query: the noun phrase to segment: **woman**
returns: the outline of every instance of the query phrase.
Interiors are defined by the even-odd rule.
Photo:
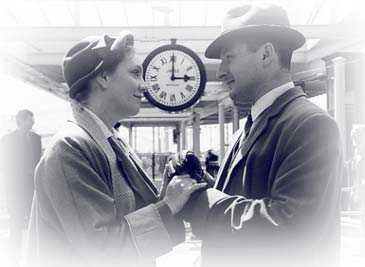
[[[63,60],[63,73],[68,86],[74,120],[67,123],[61,132],[56,135],[43,156],[35,174],[35,193],[29,230],[28,255],[27,262],[44,266],[113,266],[150,264],[154,258],[171,250],[172,246],[184,240],[184,228],[182,222],[173,216],[181,210],[191,193],[205,185],[196,183],[187,176],[175,176],[167,188],[163,188],[165,197],[159,200],[156,189],[143,170],[135,153],[114,133],[113,126],[119,121],[139,112],[142,94],[146,87],[142,77],[142,67],[136,58],[133,46],[134,40],[132,33],[125,32],[116,38],[106,36],[86,38],[72,47]]]

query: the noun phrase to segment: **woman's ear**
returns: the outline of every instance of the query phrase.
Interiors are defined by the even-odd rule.
[[[99,85],[103,88],[107,88],[108,87],[109,77],[108,75],[105,71],[101,73],[96,76],[96,80]]]

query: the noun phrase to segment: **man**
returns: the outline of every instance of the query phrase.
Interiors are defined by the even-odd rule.
[[[46,151],[37,169],[35,177],[35,194],[29,231],[28,260],[29,265],[55,266],[134,266],[146,264],[153,265],[154,258],[171,250],[173,246],[185,239],[183,223],[174,217],[186,202],[192,192],[204,186],[195,184],[193,180],[186,176],[176,176],[168,187],[164,189],[164,199],[158,198],[156,188],[141,167],[141,163],[134,151],[113,131],[113,126],[120,120],[139,113],[142,94],[146,87],[142,77],[142,66],[136,57],[133,45],[135,39],[131,33],[124,32],[116,38],[105,36],[90,37],[82,40],[72,47],[63,60],[63,71],[71,99],[74,121],[69,121],[60,133],[56,135]]]
[[[191,220],[193,232],[202,239],[202,260],[204,266],[337,266],[339,253],[339,211],[340,181],[339,177],[342,167],[339,131],[335,121],[324,111],[309,101],[301,89],[294,86],[290,74],[290,64],[292,51],[302,46],[306,40],[303,35],[290,27],[286,11],[276,5],[266,4],[242,6],[229,11],[225,20],[222,33],[208,47],[205,54],[207,58],[221,59],[217,76],[230,88],[230,97],[236,102],[251,102],[252,106],[244,129],[239,132],[228,150],[220,168],[214,189],[207,189],[196,198]]]
[[[35,168],[41,157],[41,137],[31,130],[34,124],[34,114],[30,110],[22,109],[16,115],[16,119],[17,129],[3,137],[0,143],[0,171],[2,172],[5,182],[5,187],[7,198],[7,205],[10,217],[10,239],[12,251],[12,260],[15,265],[19,258],[22,240],[22,231],[26,229],[30,212],[34,188],[34,174]]]

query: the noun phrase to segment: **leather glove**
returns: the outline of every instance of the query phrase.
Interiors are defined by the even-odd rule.
[[[199,183],[204,183],[206,184],[204,171],[202,170],[199,158],[195,156],[195,155],[192,151],[184,150],[183,152],[177,153],[170,158],[166,167],[167,174],[170,181],[176,175],[180,175],[189,174],[191,178],[195,179]],[[195,199],[199,196],[202,191],[206,190],[206,186],[192,193],[188,201],[180,212],[177,216],[181,217],[184,221],[191,221],[191,213],[195,204]]]
[[[195,156],[193,152],[188,150],[184,150],[183,152],[177,153],[171,157],[168,163],[167,172],[168,176],[170,180],[172,179],[174,175],[179,175],[188,174],[199,183],[204,182],[204,172],[202,169],[199,158]]]

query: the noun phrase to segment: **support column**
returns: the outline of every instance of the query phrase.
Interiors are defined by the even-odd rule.
[[[128,140],[130,146],[133,147],[133,141],[132,143],[133,137],[133,127],[131,124],[128,128],[129,137]]]
[[[359,68],[361,68],[358,86],[356,87],[355,96],[355,111],[357,115],[356,122],[361,124],[365,124],[365,106],[363,102],[364,102],[365,96],[365,53],[363,53],[361,57],[361,66],[359,63]]]
[[[181,124],[176,124],[176,138],[175,138],[177,146],[177,152],[180,152],[182,150],[181,147]]]
[[[343,143],[343,150],[346,154],[346,147],[345,143],[346,137],[346,113],[345,106],[346,88],[345,64],[346,60],[342,57],[337,57],[332,60],[333,64],[334,72],[334,117],[337,122],[339,126],[340,131]],[[346,159],[346,155],[345,156]]]
[[[155,140],[156,142],[155,133],[155,127],[152,127],[152,153],[155,153],[156,149],[155,148],[156,144],[154,143],[156,143]]]
[[[133,127],[133,147],[132,147],[136,152],[137,144],[136,146],[137,142],[136,143],[137,135],[137,127]]]
[[[169,128],[167,127],[162,128],[164,129],[164,134],[163,145],[163,149],[164,152],[168,152],[170,151],[169,146],[169,142],[170,138],[169,133]],[[163,151],[162,150],[160,151],[159,152]]]
[[[186,122],[184,121],[182,121],[180,125],[180,130],[181,128],[180,132],[181,140],[181,148],[182,150],[186,149]]]
[[[160,153],[161,151],[161,135],[160,128],[158,125],[157,130],[157,152]]]
[[[235,105],[233,105],[232,115],[233,115],[232,121],[232,125],[233,133],[239,129],[239,111],[237,106]]]
[[[193,151],[200,159],[200,114],[196,113],[194,113],[193,124]]]
[[[219,159],[221,163],[223,159],[225,154],[225,146],[224,121],[224,105],[223,103],[219,103],[218,108],[218,118],[219,124],[220,142],[220,150]]]
[[[156,139],[155,128],[153,125],[152,130],[152,147],[151,164],[152,176],[152,180],[155,181],[155,152],[156,152],[155,148],[156,142],[155,143]],[[157,139],[159,139],[159,136],[157,136]]]

